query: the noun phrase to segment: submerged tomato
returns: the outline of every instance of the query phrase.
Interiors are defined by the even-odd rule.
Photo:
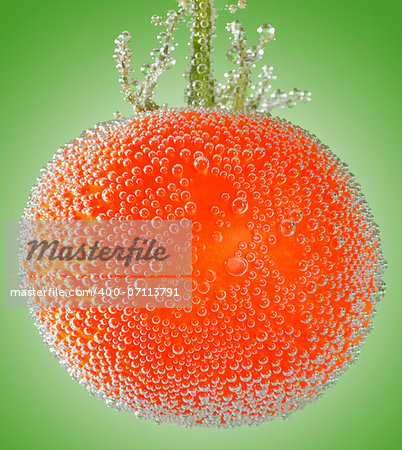
[[[267,116],[229,113],[209,110],[170,110],[137,115],[133,118],[102,124],[64,147],[47,166],[33,192],[24,217],[41,220],[70,219],[106,219],[129,220],[160,218],[166,220],[190,219],[193,223],[193,274],[194,287],[191,310],[148,309],[66,310],[32,311],[46,342],[74,378],[109,404],[133,412],[136,416],[188,425],[227,426],[267,421],[277,416],[285,416],[316,397],[340,375],[358,354],[358,348],[370,328],[375,303],[383,292],[382,276],[384,267],[377,229],[365,200],[347,167],[313,136],[285,121]]]

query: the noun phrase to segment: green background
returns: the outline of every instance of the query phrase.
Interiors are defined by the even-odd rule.
[[[158,426],[108,408],[73,382],[47,351],[31,321],[27,310],[6,309],[2,301],[0,314],[1,370],[1,421],[0,444],[3,448],[84,449],[317,449],[402,449],[401,404],[401,364],[402,305],[400,297],[401,158],[400,139],[401,78],[400,49],[401,7],[399,1],[282,1],[249,0],[249,8],[238,15],[247,27],[250,41],[256,40],[256,27],[266,21],[277,27],[277,42],[271,43],[265,61],[275,66],[278,77],[275,87],[290,89],[295,86],[313,91],[313,103],[277,113],[319,136],[343,160],[349,164],[368,199],[381,230],[384,253],[389,265],[386,275],[387,293],[379,307],[374,329],[364,346],[359,360],[323,398],[293,415],[289,421],[277,421],[266,427],[237,428],[233,430],[183,429],[170,425]],[[3,221],[18,219],[41,167],[49,160],[57,148],[97,121],[110,119],[115,109],[129,115],[130,110],[121,99],[112,57],[114,38],[125,28],[134,33],[133,49],[136,67],[148,60],[148,52],[156,43],[156,30],[149,22],[149,17],[175,5],[174,0],[133,1],[23,1],[2,3],[1,41],[2,45],[1,93],[1,213]],[[185,69],[186,33],[184,29],[178,35],[182,44],[177,53],[178,65],[161,80],[157,98],[174,106],[182,105],[185,82],[180,75]],[[229,66],[224,55],[228,40],[223,24],[234,16],[224,13],[219,21],[220,30],[216,45],[216,72],[219,77]],[[225,1],[217,1],[218,7],[224,7]]]

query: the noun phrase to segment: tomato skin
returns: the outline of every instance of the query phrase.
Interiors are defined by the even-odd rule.
[[[141,220],[159,217],[164,220],[189,219],[193,221],[193,306],[191,310],[84,310],[80,313],[58,309],[33,313],[36,324],[50,347],[74,378],[110,405],[133,412],[136,416],[186,425],[229,426],[256,424],[287,415],[316,397],[342,373],[354,359],[370,327],[375,303],[385,290],[381,278],[385,267],[377,229],[365,200],[348,169],[316,138],[286,121],[267,116],[199,109],[158,111],[100,125],[69,144],[49,163],[34,190],[23,216],[40,220],[64,219]]]

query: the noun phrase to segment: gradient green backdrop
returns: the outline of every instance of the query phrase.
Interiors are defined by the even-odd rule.
[[[385,299],[379,306],[374,329],[362,350],[360,359],[322,399],[298,412],[288,421],[277,421],[268,426],[224,430],[206,429],[183,429],[170,425],[158,426],[108,408],[75,383],[50,355],[32,324],[27,310],[6,309],[2,301],[0,316],[1,369],[0,376],[1,396],[0,447],[8,449],[205,449],[402,449],[401,404],[401,343],[402,319],[400,246],[401,210],[401,157],[400,140],[401,76],[400,51],[401,5],[399,1],[281,1],[249,0],[249,8],[239,15],[249,31],[250,42],[256,38],[255,28],[262,22],[268,21],[277,28],[277,41],[270,45],[265,61],[275,66],[279,79],[275,85],[288,90],[295,86],[313,91],[313,103],[277,113],[318,135],[343,160],[348,163],[362,186],[381,230],[385,256],[389,263],[386,279],[388,287]],[[174,0],[135,1],[22,1],[2,3],[1,36],[2,53],[1,86],[1,215],[4,220],[18,219],[41,167],[49,160],[57,148],[97,121],[110,119],[115,109],[129,115],[130,110],[121,99],[112,57],[114,39],[124,28],[133,31],[134,60],[138,66],[147,60],[149,51],[156,43],[156,29],[149,24],[149,17],[175,5]],[[174,106],[182,105],[184,82],[180,75],[185,69],[186,35],[185,30],[178,34],[182,43],[177,53],[178,65],[160,83],[158,98]],[[223,26],[229,15],[219,20],[219,37],[216,42],[216,73],[220,76],[228,66],[224,56],[228,38]],[[225,1],[217,0],[218,7],[224,7]]]

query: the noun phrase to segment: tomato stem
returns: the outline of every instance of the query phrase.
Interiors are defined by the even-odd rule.
[[[247,51],[245,33],[244,31],[244,36],[238,40],[238,49],[239,59],[237,72],[236,83],[234,90],[234,96],[232,108],[236,111],[244,111],[246,107],[247,93],[250,83],[251,68],[247,56]]]
[[[207,107],[211,107],[215,105],[215,82],[213,74],[213,66],[211,57],[213,48],[212,44],[215,31],[215,22],[216,14],[213,0],[191,0],[192,15],[191,34],[191,44],[192,48],[191,55],[191,60],[189,72],[189,85],[187,91],[187,102],[189,107],[195,107],[200,106]]]

